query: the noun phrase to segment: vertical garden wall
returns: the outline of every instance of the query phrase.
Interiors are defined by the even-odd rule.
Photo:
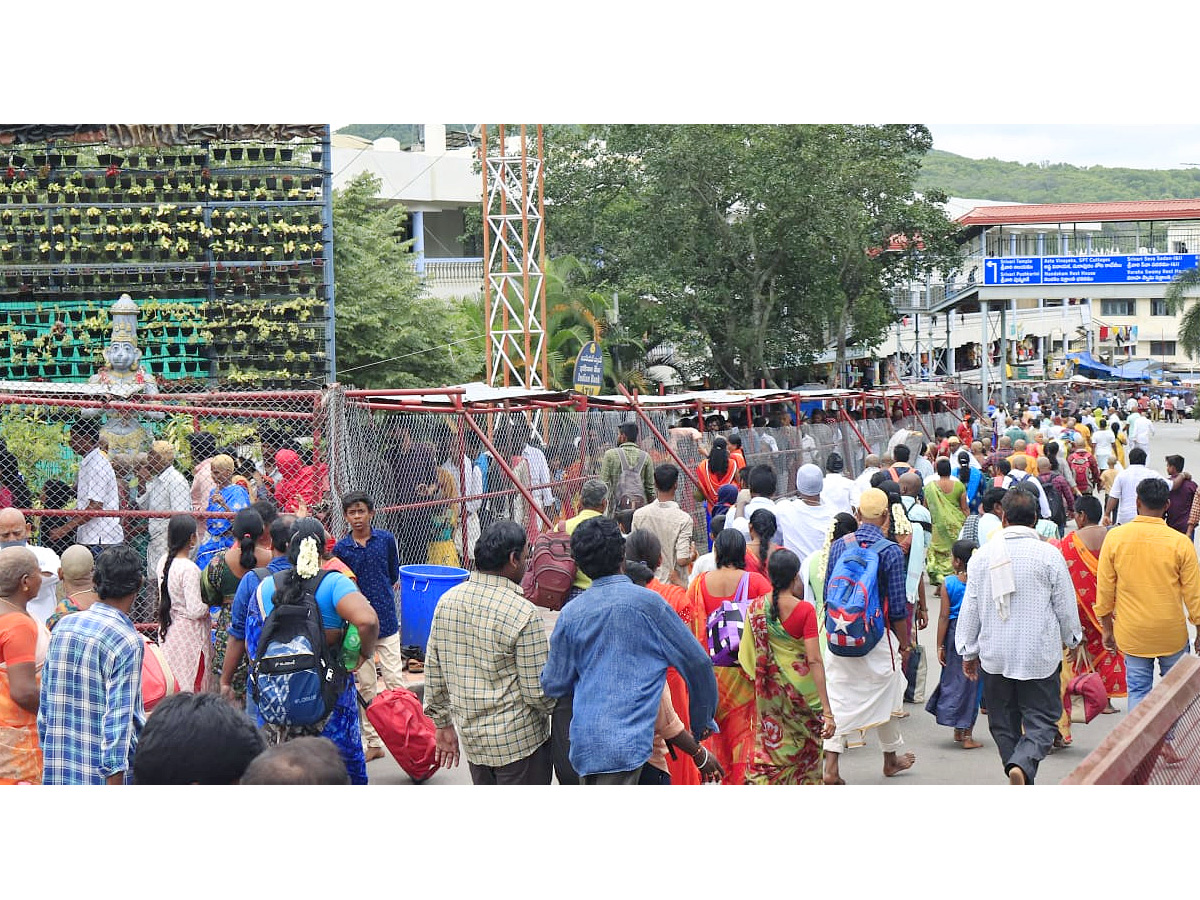
[[[166,389],[315,387],[332,376],[332,233],[328,127],[318,125],[0,125],[0,379],[85,382],[103,363],[101,352],[109,338],[108,309],[122,293],[129,293],[140,307],[138,342],[146,365]]]

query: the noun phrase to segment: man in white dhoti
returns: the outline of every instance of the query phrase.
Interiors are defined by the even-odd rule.
[[[892,718],[893,709],[900,708],[906,684],[902,666],[911,651],[907,623],[907,566],[900,546],[890,542],[880,550],[877,582],[880,600],[889,627],[885,635],[864,657],[838,656],[831,647],[825,659],[827,690],[837,729],[835,736],[824,741],[824,780],[826,784],[845,784],[839,773],[839,757],[846,749],[848,736],[860,731],[875,730],[883,753],[885,775],[891,777],[911,767],[916,760],[912,752],[901,753],[904,744],[897,720]],[[888,498],[883,491],[873,488],[861,493],[858,506],[859,528],[852,537],[864,549],[886,538],[889,522]],[[838,560],[848,545],[844,540],[831,544],[826,574],[825,597],[830,597],[830,576],[836,571]]]

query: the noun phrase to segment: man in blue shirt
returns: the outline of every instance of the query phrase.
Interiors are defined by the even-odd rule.
[[[246,651],[246,622],[248,606],[253,600],[261,579],[256,568],[245,574],[239,583],[231,608],[231,623],[228,630],[229,637],[220,682],[220,694],[232,703],[235,699],[232,681]],[[272,521],[269,531],[273,556],[266,567],[271,575],[292,568],[287,555],[289,543],[296,530],[296,515],[282,514]],[[248,715],[256,718],[257,712],[251,691],[247,690],[245,697],[245,708]],[[256,648],[251,646],[250,653],[252,658]]]
[[[139,735],[146,719],[141,697],[141,673],[144,644],[128,614],[142,586],[144,563],[138,553],[125,543],[106,548],[98,557],[94,571],[95,590],[100,600],[84,611],[63,617],[53,631],[43,671],[38,716],[39,741],[44,755],[43,783],[49,785],[74,784],[127,784]]]
[[[570,726],[570,762],[584,784],[637,784],[642,767],[651,758],[655,723],[669,665],[677,669],[687,682],[694,738],[701,742],[715,727],[713,721],[717,700],[716,682],[710,659],[693,634],[659,595],[636,585],[621,572],[624,560],[624,538],[615,520],[601,516],[581,523],[572,536],[572,553],[577,565],[594,583],[562,609],[551,638],[549,656],[540,679],[546,695],[557,698],[573,693],[573,714]]]
[[[390,532],[372,527],[374,501],[363,491],[354,491],[342,496],[343,514],[352,531],[334,546],[334,554],[354,572],[359,590],[368,600],[379,619],[379,638],[376,645],[385,686],[390,690],[403,688],[401,644],[395,598],[400,564],[396,539]],[[355,675],[362,695],[368,704],[377,692],[377,678],[374,660],[367,660]],[[367,762],[384,756],[383,742],[364,713],[361,717],[362,730],[367,743],[366,758]]]

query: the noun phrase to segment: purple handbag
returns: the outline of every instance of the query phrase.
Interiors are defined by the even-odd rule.
[[[739,665],[738,656],[745,623],[749,577],[749,573],[744,573],[732,599],[722,601],[721,605],[710,614],[707,621],[708,651],[714,666],[723,667],[735,667]]]

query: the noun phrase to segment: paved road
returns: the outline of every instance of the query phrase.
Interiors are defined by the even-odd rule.
[[[912,769],[894,778],[885,778],[882,773],[882,759],[875,736],[868,734],[866,747],[849,750],[841,761],[841,774],[849,784],[1007,784],[995,746],[988,732],[986,716],[980,717],[974,734],[984,747],[966,752],[953,742],[951,729],[938,726],[920,704],[904,704],[910,715],[900,723],[907,747],[917,755],[917,763]],[[1073,726],[1073,746],[1049,756],[1041,765],[1037,782],[1044,784],[1056,784],[1081,762],[1124,717],[1123,713],[1100,716],[1090,724]],[[1149,466],[1165,474],[1165,456],[1170,453],[1184,456],[1188,470],[1200,482],[1200,446],[1197,423],[1184,424],[1158,424],[1151,445]],[[383,784],[412,784],[390,757],[368,764],[370,783]],[[935,653],[936,631],[932,626],[921,633],[920,640],[931,662],[927,677],[927,690],[931,691],[937,682],[939,670]],[[458,769],[438,772],[426,785],[471,783],[465,760]],[[555,614],[545,615],[548,629],[552,629]],[[1123,712],[1126,700],[1120,699],[1113,703]]]

